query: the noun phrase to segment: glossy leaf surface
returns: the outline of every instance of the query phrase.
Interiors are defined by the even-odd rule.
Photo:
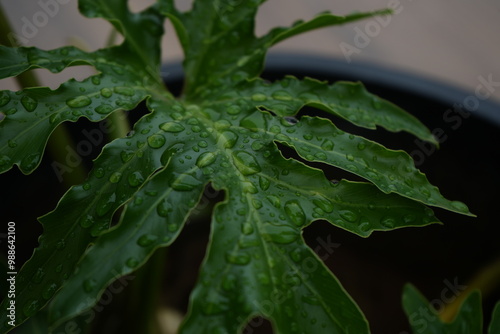
[[[365,238],[375,231],[386,231],[409,226],[422,226],[439,222],[428,205],[470,215],[466,205],[445,199],[414,166],[410,156],[337,129],[331,120],[307,116],[294,118],[304,105],[315,107],[365,128],[383,127],[393,132],[405,131],[430,142],[436,141],[424,125],[398,107],[370,93],[359,83],[330,83],[287,77],[270,84],[259,78],[268,48],[284,39],[317,28],[349,22],[388,11],[339,17],[326,13],[287,28],[277,28],[260,38],[254,36],[254,17],[261,1],[247,1],[234,6],[224,2],[195,1],[192,11],[181,14],[170,0],[161,1],[140,13],[130,13],[124,1],[79,0],[80,11],[87,16],[108,19],[125,38],[122,45],[87,53],[71,47],[48,51],[33,48],[0,48],[0,55],[7,60],[0,66],[1,77],[14,76],[33,68],[44,68],[57,73],[69,66],[89,64],[100,73],[80,82],[71,79],[55,90],[42,87],[27,88],[19,92],[1,91],[0,106],[5,117],[0,123],[0,171],[4,173],[16,165],[26,174],[37,168],[50,134],[59,123],[85,118],[98,122],[117,110],[131,110],[144,100],[150,112],[139,120],[126,138],[119,138],[106,145],[84,184],[70,188],[53,211],[39,219],[45,229],[34,255],[19,272],[17,299],[19,310],[17,325],[35,314],[47,304],[45,320],[53,328],[93,307],[109,283],[144,264],[156,248],[173,244],[198,203],[207,184],[225,193],[223,202],[217,204],[212,215],[210,242],[197,285],[192,293],[189,312],[181,328],[182,333],[232,333],[240,331],[250,318],[260,315],[269,319],[278,333],[308,332],[369,333],[368,323],[353,300],[302,238],[302,229],[320,218]],[[159,72],[160,43],[164,18],[172,20],[185,52],[186,85],[182,96],[175,99],[162,84]],[[318,162],[343,169],[364,178],[367,182],[329,181],[322,171],[307,164]],[[296,158],[284,158],[279,145],[290,146],[297,154]],[[123,207],[119,224],[110,228],[113,215]],[[5,312],[1,315],[3,332],[8,330]]]

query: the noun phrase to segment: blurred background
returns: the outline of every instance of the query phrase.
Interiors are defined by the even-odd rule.
[[[418,74],[472,91],[479,85],[478,77],[492,75],[493,81],[500,82],[500,46],[498,34],[500,30],[500,1],[433,0],[338,0],[334,1],[320,0],[269,0],[260,8],[256,28],[257,35],[261,35],[274,26],[289,25],[298,19],[307,19],[322,11],[328,10],[341,16],[356,11],[367,11],[390,7],[398,14],[378,20],[373,19],[309,33],[277,45],[274,50],[327,56],[355,63],[367,62]],[[39,1],[23,0],[0,0],[23,45],[52,49],[70,43],[89,50],[94,50],[105,46],[111,28],[108,23],[100,19],[89,20],[80,15],[77,9],[77,0],[43,0]],[[169,23],[163,43],[163,61],[174,62],[182,59],[182,52]],[[70,77],[82,78],[89,74],[81,69],[70,69],[57,76],[41,74],[45,83],[54,88]],[[129,0],[131,10],[138,11],[149,6],[154,0]],[[180,10],[191,7],[192,0],[176,0]],[[14,83],[10,80],[1,80],[0,89],[13,89]],[[52,2],[58,4],[57,11],[43,5]],[[500,89],[496,89],[492,97],[500,101]]]

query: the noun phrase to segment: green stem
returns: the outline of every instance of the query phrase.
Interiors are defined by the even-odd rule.
[[[159,333],[159,327],[157,319],[157,314],[158,306],[161,301],[160,297],[161,287],[163,281],[165,265],[168,253],[168,248],[159,248],[152,256],[144,266],[137,271],[129,297],[127,313],[127,317],[130,321],[127,327],[131,333]]]
[[[64,124],[60,124],[52,133],[47,144],[47,150],[54,160],[65,166],[68,152],[65,148],[69,147],[74,149],[75,145],[68,131]],[[14,33],[4,12],[3,8],[0,3],[0,44],[14,47],[18,46],[14,38],[13,39]],[[82,183],[85,179],[87,172],[83,165],[79,164],[69,172],[61,174],[63,184],[67,188],[75,184]],[[15,77],[18,84],[21,89],[28,87],[38,87],[42,85],[33,71],[27,71]]]
[[[108,118],[112,125],[110,129],[110,133],[109,134],[108,139],[113,140],[113,139],[125,137],[130,130],[130,125],[126,113],[122,110],[117,110],[111,114]],[[106,42],[106,47],[111,47],[114,43],[117,36],[117,31],[113,27],[110,33]]]

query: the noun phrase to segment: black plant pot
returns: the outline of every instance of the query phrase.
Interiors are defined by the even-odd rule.
[[[376,233],[367,239],[360,238],[324,222],[315,222],[304,231],[306,242],[315,249],[357,302],[367,317],[373,333],[406,333],[410,327],[402,309],[401,302],[402,286],[409,281],[418,287],[438,309],[455,299],[483,267],[500,260],[500,244],[498,240],[500,229],[497,212],[497,192],[500,187],[500,175],[497,163],[500,159],[500,151],[493,145],[500,142],[500,106],[493,101],[480,99],[470,92],[419,77],[371,65],[348,64],[344,61],[309,56],[276,54],[268,57],[263,77],[272,81],[289,74],[300,78],[305,76],[332,82],[342,80],[363,82],[368,90],[396,104],[413,114],[432,130],[441,142],[439,150],[404,133],[390,133],[381,129],[374,131],[358,128],[343,120],[306,108],[300,114],[313,114],[331,118],[338,127],[380,142],[392,149],[404,149],[414,157],[416,164],[441,191],[446,198],[465,202],[479,218],[471,218],[436,209],[437,216],[445,224],[419,228],[408,228],[385,233]],[[171,263],[169,285],[177,287],[166,292],[170,300],[185,310],[188,295],[196,279],[196,274],[208,239],[208,224],[195,226],[191,224],[172,247],[170,255],[184,259],[181,263]],[[171,90],[178,93],[182,84],[182,69],[179,64],[164,67],[166,81]],[[488,323],[494,303],[500,299],[500,283],[483,298],[485,319]],[[334,179],[357,177],[336,169],[321,166],[329,178]],[[475,102],[479,102],[478,109],[470,112],[465,108],[459,109],[458,105],[470,103],[470,107],[476,107]],[[200,252],[187,255],[185,249],[192,249],[196,243]],[[260,328],[253,333],[267,333],[271,329]]]

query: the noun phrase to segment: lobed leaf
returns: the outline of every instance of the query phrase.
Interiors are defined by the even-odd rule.
[[[217,316],[209,322],[237,329],[251,314],[262,314],[271,318],[278,328],[288,328],[290,321],[281,318],[281,311],[274,314],[267,314],[252,304],[254,299],[260,301],[275,288],[284,293],[290,288],[283,285],[255,285],[263,280],[259,275],[264,265],[269,278],[280,278],[289,271],[297,272],[297,266],[276,259],[294,249],[298,256],[307,256],[327,277],[316,281],[311,274],[299,291],[318,299],[319,306],[304,306],[303,310],[317,315],[318,322],[339,330],[346,330],[337,323],[359,322],[359,331],[363,332],[366,324],[359,310],[331,274],[327,274],[322,264],[307,248],[300,236],[301,229],[317,219],[325,219],[340,227],[362,236],[367,236],[375,230],[389,230],[405,226],[423,226],[437,221],[431,210],[420,204],[398,196],[384,194],[371,185],[344,181],[337,185],[330,183],[319,170],[308,167],[297,161],[284,159],[276,147],[274,134],[256,131],[247,120],[256,115],[266,115],[252,106],[235,114],[233,104],[204,106],[175,104],[169,107],[153,100],[151,106],[166,118],[152,122],[149,139],[161,156],[169,156],[167,167],[152,178],[136,196],[125,212],[122,223],[96,240],[94,245],[85,255],[76,272],[67,283],[69,287],[60,292],[51,305],[51,322],[72,317],[95,303],[100,293],[116,275],[130,272],[129,259],[136,265],[143,263],[155,248],[172,242],[190,210],[199,199],[200,189],[210,181],[215,188],[227,190],[227,203],[217,209],[214,215],[212,241],[209,252],[215,247],[219,253],[214,261],[216,269],[211,269],[210,259],[203,269],[225,274],[211,281],[217,285],[223,284],[221,280],[230,273],[237,280],[253,280],[248,289],[256,292],[243,300],[241,295],[226,294],[236,314],[214,311]],[[205,322],[207,314],[195,307],[186,325],[186,332],[199,330],[190,328],[194,324]],[[240,266],[251,262],[251,253],[261,255],[249,269],[239,270]],[[113,268],[112,272],[95,269],[95,263],[104,263],[107,268]],[[334,305],[320,299],[324,293],[337,301]],[[290,317],[299,319],[301,309],[290,310]],[[204,294],[214,287],[201,284],[199,293]],[[75,291],[86,296],[86,303],[74,298]],[[146,248],[139,246],[142,237],[152,241]],[[264,264],[274,262],[284,262],[280,267],[272,268]],[[309,321],[294,325],[307,331]],[[288,296],[287,305],[298,296]],[[208,307],[222,308],[215,302]],[[272,116],[266,116],[267,122],[272,123]],[[229,266],[223,272],[219,265]],[[85,289],[91,281],[92,289]],[[228,263],[221,262],[224,257]]]
[[[122,220],[118,226],[102,236],[87,251],[75,270],[75,274],[65,283],[65,290],[58,294],[50,305],[49,322],[53,325],[70,318],[92,307],[96,302],[108,284],[114,280],[131,272],[146,262],[156,248],[170,245],[176,238],[182,229],[188,215],[200,198],[204,187],[203,183],[191,184],[189,191],[186,187],[180,188],[165,187],[165,184],[183,184],[185,176],[174,173],[177,166],[172,164],[149,179],[125,209]]]
[[[162,157],[162,152],[155,149],[155,139],[150,133],[153,123],[167,121],[162,113],[146,116],[136,123],[134,136],[118,139],[105,146],[100,156],[95,160],[93,169],[84,185],[73,186],[62,198],[55,210],[40,219],[45,232],[39,239],[39,246],[35,251],[31,259],[22,267],[17,276],[16,304],[20,311],[16,317],[16,323],[20,324],[29,317],[33,315],[48,302],[65,281],[69,278],[81,256],[96,236],[108,229],[114,212],[137,192],[139,188],[152,173],[163,165],[162,158],[168,161],[168,157]],[[5,316],[2,312],[1,325],[5,326]],[[94,138],[99,134],[91,133]]]
[[[323,110],[333,115],[338,116],[358,126],[374,130],[378,125],[392,132],[405,131],[414,135],[421,139],[437,144],[436,140],[426,126],[413,116],[395,105],[379,97],[368,92],[361,83],[341,82],[330,84],[309,78],[302,80],[289,76],[269,84],[262,80],[254,80],[240,85],[235,97],[249,99],[254,106],[267,109],[281,116],[295,116],[301,108],[307,105]],[[220,98],[227,98],[225,95]]]
[[[456,334],[482,333],[482,312],[481,299],[479,291],[472,292],[463,303],[455,319],[450,323],[445,323],[440,320],[436,311],[414,286],[408,284],[404,287],[403,296],[403,307],[412,327],[414,333],[431,334],[451,333]]]
[[[72,80],[55,89],[29,88],[19,92],[1,92],[0,108],[5,117],[0,123],[0,173],[16,164],[27,174],[37,166],[48,137],[57,124],[85,117],[96,122],[118,109],[130,109],[145,100],[151,113],[137,122],[130,137],[118,139],[105,146],[86,182],[67,191],[55,210],[40,219],[45,231],[33,256],[19,272],[16,305],[21,309],[15,323],[21,323],[48,303],[48,323],[53,327],[93,306],[110,281],[141,266],[156,248],[170,245],[179,234],[207,184],[225,192],[225,200],[216,206],[212,218],[210,243],[181,333],[225,333],[241,331],[247,321],[258,315],[268,318],[278,332],[369,333],[368,323],[352,298],[302,239],[302,229],[319,218],[365,238],[375,231],[385,231],[408,226],[423,226],[439,221],[425,204],[471,215],[464,204],[446,200],[413,165],[407,153],[389,150],[363,138],[341,132],[328,120],[310,117],[292,118],[305,104],[344,118],[356,125],[372,129],[381,126],[391,131],[407,131],[422,139],[435,142],[429,130],[399,108],[367,92],[361,84],[345,83],[329,84],[309,79],[299,80],[290,76],[271,84],[258,79],[268,48],[284,39],[320,27],[340,24],[389,11],[336,16],[325,12],[307,22],[298,22],[291,27],[274,29],[260,39],[254,36],[254,17],[262,0],[245,1],[237,4],[221,1],[195,1],[191,12],[180,13],[172,0],[163,0],[139,13],[130,13],[124,0],[79,0],[80,10],[87,16],[108,19],[126,40],[121,45],[88,53],[70,47],[49,51],[32,48],[0,48],[0,55],[7,59],[0,67],[0,77],[14,76],[33,68],[45,68],[56,73],[71,65],[89,64],[101,73],[80,82]],[[163,86],[158,72],[163,15],[172,21],[184,49],[186,81],[184,94],[177,102]],[[289,145],[306,161],[322,162],[357,174],[373,184],[341,180],[337,185],[329,181],[321,171],[281,155],[278,144]],[[109,229],[114,214],[123,206],[120,224]],[[410,293],[410,308],[423,301]],[[5,312],[1,314],[2,331],[7,331]],[[477,314],[468,310],[467,316],[475,322]],[[42,314],[38,320],[47,323]]]
[[[122,55],[135,62],[140,62],[144,70],[156,77],[159,70],[161,58],[160,41],[163,34],[163,18],[157,9],[156,4],[139,13],[131,13],[128,9],[128,2],[121,0],[79,0],[79,8],[80,12],[90,18],[100,17],[107,20],[124,36],[125,40],[122,45],[125,50]],[[129,56],[134,55],[134,57]]]
[[[323,13],[307,22],[297,22],[294,26],[286,28],[276,28],[260,38],[256,38],[254,34],[254,20],[258,7],[266,0],[258,0],[246,1],[235,4],[229,1],[194,1],[192,12],[180,13],[175,7],[172,1],[166,0],[160,0],[161,11],[171,20],[176,30],[185,53],[184,68],[186,76],[186,81],[184,94],[192,100],[200,99],[217,91],[224,91],[224,87],[230,87],[238,83],[258,76],[263,69],[266,54],[268,49],[279,42],[296,35],[318,28],[343,24],[375,15],[388,14],[389,10],[369,13],[358,13],[346,16],[337,16],[327,13]]]
[[[5,103],[2,108],[6,116],[0,123],[0,173],[9,170],[14,164],[18,165],[23,174],[30,174],[40,163],[47,140],[54,129],[61,123],[65,121],[76,122],[81,116],[93,121],[100,121],[116,110],[127,109],[133,109],[150,94],[143,86],[139,86],[124,80],[119,82],[116,77],[101,74],[90,77],[81,82],[71,80],[65,83],[55,90],[46,87],[28,88],[20,92],[2,92],[2,98]]]

